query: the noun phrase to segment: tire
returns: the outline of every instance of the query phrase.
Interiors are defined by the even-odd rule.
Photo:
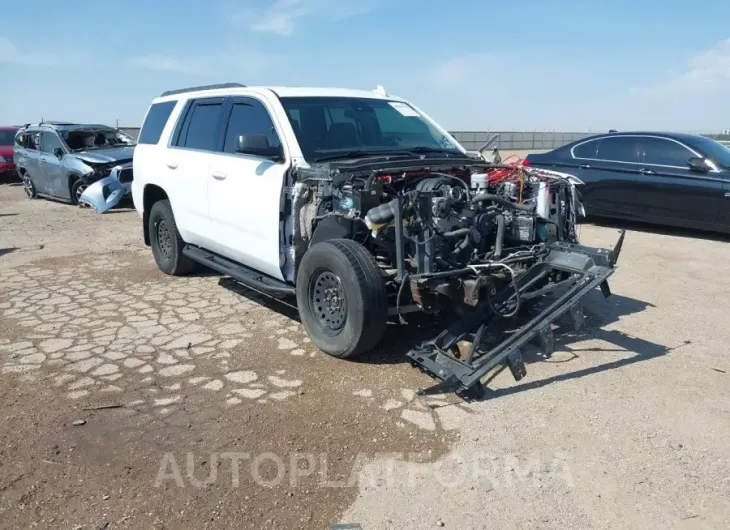
[[[88,186],[81,178],[77,178],[73,183],[70,190],[71,196],[71,203],[74,205],[79,205],[79,198],[83,192]]]
[[[371,254],[361,245],[353,241],[344,239],[335,239],[315,244],[304,255],[299,266],[296,283],[297,302],[301,321],[314,345],[324,352],[338,358],[351,358],[373,349],[381,340],[386,330],[388,305],[386,289],[380,269]]]
[[[155,262],[162,271],[170,275],[183,275],[192,272],[196,264],[182,253],[185,243],[178,232],[169,200],[161,200],[154,203],[150,211],[149,224],[150,244]]]
[[[35,186],[30,175],[26,172],[21,177],[23,184],[25,196],[29,199],[33,199],[37,198],[37,191]]]

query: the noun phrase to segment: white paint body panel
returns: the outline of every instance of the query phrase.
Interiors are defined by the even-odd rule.
[[[207,249],[280,280],[284,279],[281,267],[281,258],[284,245],[280,239],[282,195],[287,173],[292,166],[306,164],[291,125],[278,97],[352,97],[407,102],[438,130],[450,139],[462,152],[467,152],[449,133],[419,109],[401,98],[370,91],[329,88],[272,87],[235,87],[188,92],[156,98],[152,104],[168,101],[177,101],[157,145],[137,144],[134,156],[134,180],[132,186],[133,201],[140,216],[144,216],[144,190],[147,185],[160,186],[169,197],[178,229],[184,241]],[[187,101],[194,98],[231,97],[254,97],[262,102],[270,114],[284,149],[285,160],[276,163],[259,157],[208,152],[170,147],[171,137]]]

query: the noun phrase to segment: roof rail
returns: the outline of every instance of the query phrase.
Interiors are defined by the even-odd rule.
[[[242,88],[246,86],[239,83],[230,82],[232,83],[226,83],[207,85],[184,88],[183,89],[171,90],[163,92],[160,97],[184,93],[197,91],[218,89],[231,88]]]

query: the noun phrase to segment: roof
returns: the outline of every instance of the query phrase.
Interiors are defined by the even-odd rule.
[[[46,127],[61,131],[80,129],[114,129],[108,125],[98,124],[88,124],[64,122],[53,122],[43,121],[45,122],[27,124],[24,128],[37,128]]]
[[[633,136],[637,135],[648,136],[655,136],[664,137],[687,141],[691,141],[694,139],[701,138],[704,136],[685,133],[679,133],[668,131],[622,131],[620,132],[616,132],[597,134],[584,138],[579,141],[584,141],[593,138],[609,136]]]
[[[223,87],[214,85],[209,88],[203,87],[192,87],[188,90],[184,89],[169,91],[160,96],[157,100],[178,100],[181,94],[185,97],[197,97],[202,95],[211,96],[220,96],[243,95],[271,91],[280,97],[340,97],[397,100],[402,99],[394,96],[386,95],[374,91],[327,87],[297,87],[275,86],[227,86]]]

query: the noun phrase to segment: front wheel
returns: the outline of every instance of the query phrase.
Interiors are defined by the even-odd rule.
[[[299,313],[303,325],[314,345],[329,355],[340,358],[350,358],[371,350],[379,343],[385,332],[387,324],[387,294],[381,271],[371,254],[362,245],[350,240],[336,239],[316,244],[305,253],[299,266],[296,289]]]
[[[161,200],[153,204],[149,217],[149,225],[150,243],[154,259],[160,270],[170,275],[183,275],[193,271],[195,264],[192,260],[183,254],[184,242],[177,229],[171,206],[169,200]]]
[[[75,205],[80,205],[79,200],[84,191],[88,188],[88,185],[80,178],[73,182],[71,189],[71,202]]]

